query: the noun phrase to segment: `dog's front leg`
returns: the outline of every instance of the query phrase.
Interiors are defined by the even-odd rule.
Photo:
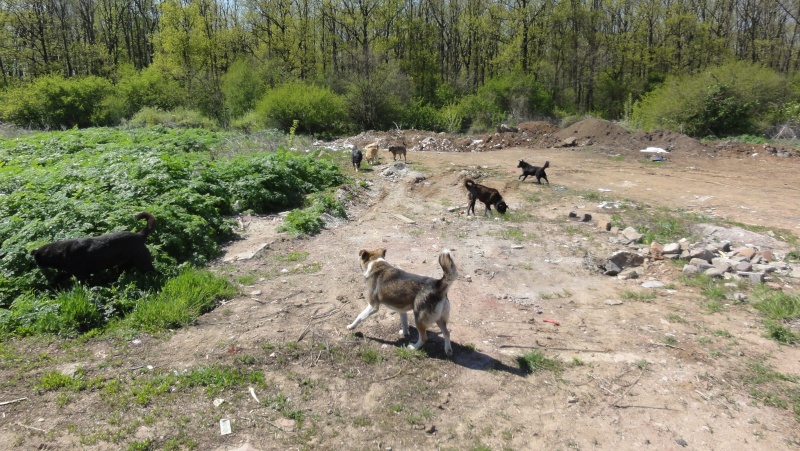
[[[362,321],[378,311],[378,308],[371,305],[368,305],[357,317],[353,322],[347,326],[347,330],[351,330],[358,326]]]
[[[401,329],[400,333],[405,337],[407,337],[410,335],[409,330],[409,326],[407,313],[402,312],[404,313],[399,313],[401,325]]]

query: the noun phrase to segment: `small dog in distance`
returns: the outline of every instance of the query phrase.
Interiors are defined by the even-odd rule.
[[[358,148],[354,148],[351,154],[351,160],[353,167],[357,173],[358,171],[359,173],[360,165],[361,163],[363,158],[363,154]]]
[[[505,214],[508,208],[502,197],[497,189],[484,186],[476,183],[471,179],[467,179],[463,182],[465,187],[469,192],[469,205],[467,211],[468,216],[471,210],[473,215],[475,215],[475,205],[477,200],[479,200],[485,204],[485,208],[484,217],[491,211],[491,206],[494,205],[495,209],[501,214]]]
[[[544,179],[549,186],[549,181],[546,176],[545,169],[549,167],[549,161],[545,162],[544,166],[540,167],[531,165],[523,160],[519,160],[517,168],[522,168],[522,174],[517,178],[523,181],[529,176],[535,176],[537,180],[536,183],[541,185],[541,179]]]
[[[407,150],[405,145],[389,145],[388,150],[393,154],[393,161],[397,161],[396,160],[398,156],[402,156],[403,161],[407,162],[406,154]]]
[[[377,160],[378,153],[379,147],[379,142],[375,142],[365,146],[364,149],[366,153],[366,158],[368,162],[372,165],[376,164]]]
[[[50,243],[32,251],[31,254],[40,268],[52,268],[66,272],[74,276],[81,282],[85,282],[91,274],[115,267],[119,267],[123,269],[134,267],[143,272],[159,273],[153,266],[151,253],[145,244],[145,239],[153,230],[155,226],[155,217],[151,214],[144,211],[136,215],[137,220],[146,219],[147,223],[144,229],[139,232],[124,231],[111,233],[96,237],[91,237],[63,240]]]
[[[346,329],[352,330],[368,317],[377,312],[382,305],[399,313],[401,322],[401,333],[405,336],[409,335],[407,312],[413,311],[416,327],[419,333],[418,342],[407,347],[418,350],[427,342],[427,330],[434,324],[438,324],[444,339],[445,354],[452,356],[452,350],[449,331],[447,325],[449,319],[450,305],[447,295],[450,286],[457,277],[457,270],[450,251],[444,248],[440,253],[438,259],[444,275],[440,279],[409,273],[393,266],[385,261],[386,248],[371,251],[363,250],[359,252],[360,262],[366,281],[366,289],[365,294],[368,305]]]

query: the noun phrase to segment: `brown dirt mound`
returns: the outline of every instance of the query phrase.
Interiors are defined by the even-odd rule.
[[[618,148],[621,147],[627,150],[630,150],[636,147],[632,134],[623,128],[611,122],[599,119],[590,118],[574,124],[559,131],[557,135],[562,142],[569,138],[576,138],[576,146],[598,146]]]

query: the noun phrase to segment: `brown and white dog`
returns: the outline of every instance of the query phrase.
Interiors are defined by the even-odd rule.
[[[491,206],[494,205],[497,211],[501,214],[505,214],[508,208],[502,197],[497,189],[492,188],[475,183],[472,179],[465,179],[464,184],[465,188],[469,191],[468,200],[469,198],[469,203],[467,211],[468,216],[471,210],[473,215],[475,215],[475,210],[474,210],[477,199],[478,200],[485,204],[486,209],[484,215],[485,217],[491,210]]]
[[[437,324],[441,330],[444,341],[445,353],[449,356],[453,355],[447,323],[449,319],[450,305],[447,295],[450,286],[457,277],[457,269],[449,249],[442,249],[438,259],[444,273],[441,279],[437,279],[407,272],[393,266],[385,260],[386,249],[359,250],[360,260],[366,282],[366,296],[368,305],[347,328],[351,330],[358,326],[362,321],[378,311],[382,305],[400,314],[402,336],[409,336],[407,312],[413,310],[419,340],[408,348],[418,350],[427,342],[427,329]]]

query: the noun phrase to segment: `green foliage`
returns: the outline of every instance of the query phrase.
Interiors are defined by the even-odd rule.
[[[788,87],[783,76],[770,69],[744,62],[735,62],[715,67],[693,76],[674,77],[645,96],[634,105],[632,122],[643,129],[665,128],[700,137],[709,135],[722,136],[750,133],[763,127],[778,116],[774,115],[775,105],[782,105],[787,99]]]
[[[168,278],[178,276],[178,266],[186,262],[201,266],[219,253],[219,244],[234,237],[228,216],[239,208],[262,212],[273,212],[301,206],[305,196],[347,181],[334,163],[291,152],[251,153],[224,160],[213,159],[211,151],[225,135],[205,130],[179,130],[156,127],[137,130],[90,129],[56,133],[41,133],[18,139],[0,140],[0,260],[0,334],[58,333],[68,335],[83,333],[111,319],[123,317],[138,307],[136,303],[166,280],[126,271],[110,270],[93,276],[92,288],[50,293],[44,290],[70,288],[60,272],[36,268],[29,250],[55,240],[126,230],[140,230],[144,225],[133,218],[138,211],[150,211],[158,219],[155,230],[146,241],[153,255],[156,268]],[[332,196],[319,196],[313,205],[338,215],[344,211]],[[190,302],[189,307],[201,311],[205,309]],[[166,322],[185,324],[185,319]]]
[[[203,270],[186,269],[165,284],[161,292],[156,295],[146,297],[137,302],[133,311],[126,319],[127,323],[135,329],[154,332],[182,327],[192,323],[199,316],[213,309],[220,300],[233,297],[237,292],[236,288],[225,279]]]
[[[278,231],[284,231],[295,234],[313,235],[319,233],[325,224],[321,214],[329,214],[337,217],[346,218],[346,211],[344,207],[340,202],[336,201],[333,195],[329,193],[310,194],[307,203],[309,204],[306,208],[294,210],[288,213],[284,219],[284,223],[278,227]]]
[[[267,87],[272,85],[274,80],[279,77],[270,77],[261,70],[254,60],[242,58],[235,61],[228,69],[222,79],[221,90],[225,98],[225,107],[231,118],[240,118],[247,112],[255,108],[258,99],[262,97]]]
[[[800,333],[794,331],[787,326],[787,322],[795,320],[800,317],[800,295],[794,294],[790,294],[780,291],[774,291],[767,287],[763,286],[758,286],[753,294],[753,307],[765,314],[765,326],[767,330],[767,336],[781,343],[790,344],[800,343]]]
[[[91,76],[66,79],[60,76],[53,75],[36,78],[31,82],[14,87],[3,94],[0,100],[0,119],[25,127],[38,128],[72,128],[73,126],[84,127],[111,124],[116,117],[103,103],[107,96],[112,94],[112,85],[107,79]]]
[[[267,91],[257,104],[256,113],[263,117],[267,125],[276,127],[287,132],[292,126],[295,120],[299,121],[298,132],[316,134],[325,132],[336,133],[344,131],[347,126],[346,119],[348,115],[344,99],[327,88],[297,81],[288,83]]]
[[[350,118],[363,129],[386,129],[402,123],[407,116],[403,114],[404,106],[411,104],[410,96],[413,89],[407,76],[401,72],[398,65],[372,62],[368,63],[362,63],[365,67],[369,63],[369,68],[358,71],[345,78],[341,83],[334,83],[334,88],[343,93]]]
[[[182,85],[156,66],[151,66],[140,71],[128,65],[123,65],[118,71],[118,80],[116,84],[116,96],[120,101],[123,116],[128,119],[143,108],[150,108],[158,110],[169,111],[179,107],[185,104],[185,90]]]
[[[218,130],[219,126],[216,121],[204,116],[201,112],[180,107],[167,111],[162,110],[158,108],[144,107],[135,114],[127,123],[131,127],[143,127],[159,125],[172,128],[203,128],[211,130]]]
[[[531,351],[516,358],[518,364],[520,368],[524,373],[529,374],[543,371],[560,372],[562,369],[562,362],[545,357],[540,351]]]

